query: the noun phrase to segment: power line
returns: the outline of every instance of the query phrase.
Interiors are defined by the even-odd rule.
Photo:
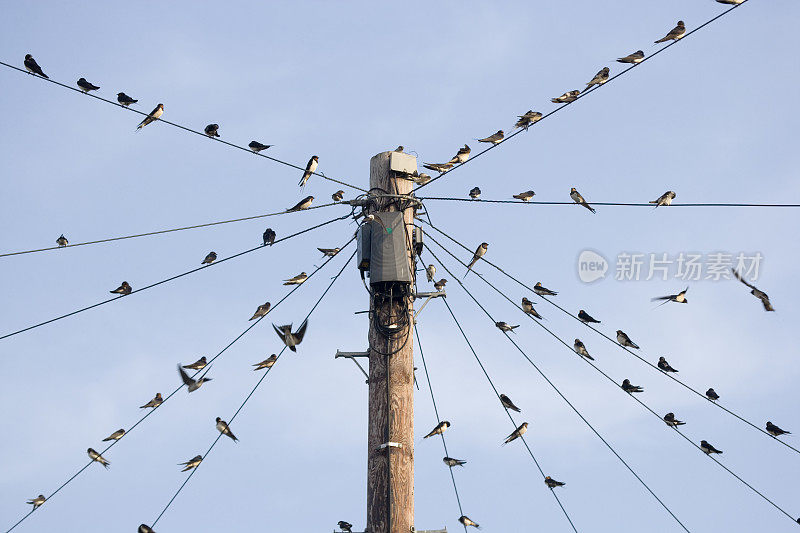
[[[267,246],[261,245],[230,256],[165,279],[132,291],[127,295],[116,296],[65,314],[4,335],[0,336],[0,340],[4,339],[77,314],[123,298],[131,294],[138,293],[210,267],[266,247]],[[352,215],[348,214],[305,229],[277,240],[273,244],[281,242],[326,225],[336,221],[346,219]]]
[[[577,206],[581,205],[571,201],[536,201],[477,199],[467,198],[445,197],[418,197],[419,200],[448,201],[454,201],[471,203],[532,205],[566,205]],[[784,204],[732,203],[673,203],[668,207],[750,207],[773,208],[799,208],[800,204]],[[652,203],[633,203],[611,202],[595,202],[593,201],[589,203],[594,206],[648,207],[653,208],[656,206]]]
[[[183,125],[160,118],[156,120],[180,129],[215,141],[293,168],[298,170],[305,171],[305,168],[258,152],[254,152],[248,148],[222,139],[218,137],[210,137],[202,131],[192,129]],[[146,117],[149,114],[139,110],[122,105],[112,100],[90,93],[84,93],[79,89],[52,79],[34,75],[35,78],[39,80],[52,83],[56,85],[85,95],[110,104],[116,107],[130,111]],[[366,190],[361,188],[333,178],[328,177],[321,173],[317,172],[310,173],[324,179],[359,191],[366,192]],[[0,61],[0,65],[7,67],[27,75],[31,74],[16,66]]]
[[[544,120],[579,100],[581,100],[587,95],[608,84],[619,77],[625,74],[654,57],[708,25],[726,15],[735,9],[747,2],[749,0],[743,0],[741,4],[735,5],[704,23],[691,31],[685,33],[681,39],[675,40],[646,57],[638,63],[633,64],[628,68],[608,78],[606,82],[601,85],[595,85],[591,89],[585,90],[572,102],[568,102],[545,114],[530,127],[535,126]],[[526,132],[529,128],[523,128],[507,136],[496,144],[493,144],[463,162],[458,164],[422,185],[416,188],[416,191],[434,182],[445,175],[457,169],[502,144],[521,133]]]

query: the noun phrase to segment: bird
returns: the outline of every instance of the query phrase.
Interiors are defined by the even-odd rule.
[[[162,396],[160,392],[156,393],[155,397],[146,404],[142,406],[139,407],[141,408],[155,408],[162,404],[163,400]]]
[[[88,82],[85,78],[82,77],[77,80],[77,85],[85,95],[90,91],[97,90],[101,87],[92,84],[92,83]]]
[[[307,280],[308,276],[305,272],[301,272],[301,273],[291,278],[284,280],[283,285],[299,285]]]
[[[662,38],[653,42],[657,44],[671,40],[676,41],[683,37],[686,31],[684,21],[680,20],[677,23],[676,27],[671,30]]]
[[[454,165],[463,163],[467,161],[471,152],[471,150],[469,146],[465,144],[464,147],[459,149],[457,153],[448,163]]]
[[[447,279],[443,278],[433,284],[436,291],[441,291],[444,289],[447,282]]]
[[[317,248],[323,255],[325,257],[333,257],[339,253],[340,249],[341,248],[335,247],[337,248]]]
[[[660,206],[667,206],[671,205],[672,200],[676,197],[676,193],[673,191],[668,191],[663,194],[657,199],[653,201],[650,201],[647,203],[656,204],[654,209]]]
[[[141,121],[137,127],[137,130],[143,128],[144,126],[148,125],[157,120],[163,115],[164,109],[164,104],[159,103],[153,111]]]
[[[60,247],[64,247],[68,245],[68,239],[63,235],[65,234],[61,234],[61,236],[56,240],[56,244]]]
[[[431,179],[430,175],[429,175],[425,173],[423,173],[416,175],[412,175],[413,180],[416,184],[421,186],[422,185],[427,184]]]
[[[623,381],[621,386],[624,391],[630,393],[638,393],[643,392],[643,388],[640,386],[631,384],[629,379],[625,378]]]
[[[203,369],[207,364],[207,360],[205,356],[203,356],[195,362],[191,364],[182,366],[184,369],[188,369],[197,370]]]
[[[333,193],[331,197],[334,202],[338,202],[342,200],[344,196],[344,192],[343,190],[339,190],[334,193]]]
[[[607,82],[609,78],[610,71],[609,67],[605,67],[599,71],[586,85],[588,86],[584,89],[584,93],[585,92],[595,85],[599,86]]]
[[[431,282],[435,281],[434,278],[436,272],[436,268],[435,265],[431,264],[426,268],[426,277],[428,282]]]
[[[45,496],[40,494],[35,498],[29,500],[25,503],[32,504],[33,506],[33,510],[35,510],[43,504],[46,500]]]
[[[723,452],[717,449],[712,445],[705,440],[701,440],[700,447],[703,452],[708,455],[713,454],[722,454]]]
[[[234,442],[238,441],[237,437],[232,433],[227,423],[219,417],[216,417],[216,429],[223,435],[230,437]]]
[[[120,429],[110,434],[107,438],[103,439],[103,443],[104,442],[115,440],[118,440],[123,437],[126,432],[124,429]]]
[[[578,354],[590,360],[594,360],[594,358],[590,355],[586,349],[584,344],[581,340],[576,338],[574,342],[574,351]]]
[[[275,242],[276,234],[274,230],[268,227],[264,232],[262,236],[264,245],[271,245]]]
[[[307,317],[297,331],[292,334],[292,324],[282,326],[278,327],[273,324],[273,327],[275,331],[284,343],[292,352],[296,352],[296,346],[301,343],[305,334],[308,323]]]
[[[716,0],[718,3],[732,5],[738,5],[744,2],[746,0]],[[800,523],[800,519],[798,519],[798,523]]]
[[[269,312],[271,305],[270,301],[265,303],[266,304],[259,305],[253,315],[249,320],[250,321],[265,316]]]
[[[655,297],[651,298],[651,301],[664,301],[663,303],[673,302],[680,303],[689,303],[685,296],[686,292],[688,291],[688,287],[677,294],[663,296],[659,297]]]
[[[482,242],[476,250],[471,261],[470,262],[467,267],[467,275],[471,269],[478,260],[485,255],[489,245],[486,242]]]
[[[666,361],[665,357],[661,356],[658,361],[657,365],[659,369],[665,372],[666,372],[679,373],[677,372],[679,371],[674,368]]]
[[[573,201],[589,210],[593,213],[597,212],[592,206],[588,204],[579,192],[573,187],[570,192],[570,196]]]
[[[639,346],[634,343],[622,330],[617,330],[617,340],[619,344],[626,347],[630,347],[635,349],[639,349]]]
[[[435,426],[433,430],[422,438],[425,439],[433,436],[438,434],[442,434],[445,431],[451,426],[450,422],[445,420],[440,422]]]
[[[92,461],[98,462],[104,466],[104,468],[108,469],[110,464],[106,459],[102,457],[103,456],[92,448],[88,448],[87,453]]]
[[[192,469],[197,467],[201,463],[203,459],[202,455],[197,455],[189,460],[184,462],[177,465],[186,467],[182,469],[181,472],[185,472]]]
[[[212,380],[212,378],[205,377],[207,373],[210,369],[210,367],[205,371],[201,377],[196,380],[189,376],[185,370],[178,363],[178,370],[184,385],[186,385],[189,393],[193,392],[201,387],[204,383]]]
[[[266,145],[254,140],[248,144],[248,146],[254,153],[258,153],[271,147],[273,145]]]
[[[770,420],[766,424],[766,431],[775,437],[786,434],[791,434],[791,432],[782,429],[774,424]]]
[[[516,412],[521,412],[521,409],[518,408],[507,395],[503,394],[499,394],[499,398],[504,408],[509,409]]]
[[[141,524],[138,528],[137,533],[155,533],[155,531],[150,527],[145,524]]]
[[[546,288],[547,287],[542,286],[541,282],[537,282],[534,286],[533,290],[537,295],[544,296],[554,296],[558,294],[557,292]]]
[[[479,199],[481,195],[481,189],[478,187],[473,187],[469,192],[469,194],[470,198],[475,199]]]
[[[210,264],[214,262],[217,258],[217,254],[213,251],[210,251],[204,259],[201,264]]]
[[[705,394],[708,399],[712,401],[717,401],[720,397],[715,391],[713,388],[709,388],[706,392]]]
[[[339,521],[337,524],[343,533],[352,533],[352,529],[353,525],[345,521]]]
[[[664,422],[669,426],[674,427],[681,425],[685,425],[685,422],[676,419],[674,413],[670,412],[663,417]]]
[[[578,97],[581,91],[577,90],[576,90],[566,92],[560,96],[552,99],[551,100],[552,103],[569,103],[574,102]]]
[[[515,123],[515,128],[523,128],[527,131],[529,127],[537,122],[543,118],[542,113],[530,110],[521,116],[518,116],[519,120]]]
[[[309,209],[311,206],[315,196],[308,196],[302,200],[295,205],[287,210],[286,212],[292,212]]]
[[[644,52],[641,50],[639,50],[626,56],[621,58],[617,58],[617,62],[623,63],[627,63],[636,64],[642,62],[644,59]]]
[[[732,271],[736,278],[751,289],[751,294],[753,295],[761,301],[765,311],[775,311],[771,303],[767,294],[748,282],[742,277],[740,273],[732,268]]]
[[[521,200],[525,202],[529,201],[534,195],[535,197],[535,192],[532,190],[527,190],[529,191],[522,192],[518,194],[513,195],[513,198]]]
[[[528,422],[524,422],[514,430],[504,441],[503,445],[507,444],[521,437],[527,430]]]
[[[529,300],[525,297],[523,297],[521,306],[523,311],[528,314],[532,316],[541,320],[542,317],[536,310],[533,306],[534,304]]]
[[[453,458],[446,456],[443,459],[443,461],[446,465],[450,467],[459,466],[463,466],[468,461]]]
[[[454,165],[453,163],[431,163],[423,164],[424,168],[437,172],[442,173],[449,171]]]
[[[112,291],[109,292],[115,294],[127,295],[131,294],[132,290],[132,288],[128,282],[127,281],[123,281],[120,286],[116,289]]]
[[[465,515],[461,515],[458,520],[462,525],[467,526],[472,526],[478,529],[480,529],[480,528],[479,524],[478,524]]]
[[[481,139],[477,139],[479,142],[490,143],[494,145],[498,144],[503,140],[504,134],[503,130],[498,130],[497,132],[485,138]]]
[[[505,332],[513,332],[514,329],[519,327],[519,325],[510,325],[505,322],[501,321],[495,323],[496,327],[502,331]]]
[[[578,313],[578,317],[582,322],[587,323],[601,323],[600,321],[595,319],[583,310],[581,309]]]
[[[299,183],[300,188],[304,186],[310,177],[316,170],[318,166],[318,156],[314,155],[310,159],[307,164],[303,174]]]
[[[27,71],[32,74],[36,75],[37,74],[49,80],[49,78],[42,70],[31,54],[26,54],[24,60],[24,65]]]
[[[266,368],[270,368],[274,365],[277,360],[277,354],[272,354],[271,356],[264,360],[258,363],[251,365],[255,367],[253,371],[261,370]]]
[[[218,134],[219,124],[215,124],[211,123],[213,124],[209,124],[204,128],[204,132],[207,136],[212,137],[220,137],[219,132]]]
[[[117,93],[117,100],[120,105],[127,107],[133,104],[138,102],[138,100],[131,97],[127,95],[123,92]]]
[[[544,480],[544,481],[548,488],[554,489],[554,488],[565,485],[565,482],[561,482],[554,479],[549,476],[546,476]]]

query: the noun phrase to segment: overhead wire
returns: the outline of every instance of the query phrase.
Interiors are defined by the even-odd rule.
[[[422,201],[454,201],[481,204],[507,204],[530,205],[562,205],[581,206],[573,201],[537,201],[486,199],[480,199],[449,197],[417,197]],[[772,208],[800,208],[800,204],[755,203],[673,203],[670,204],[669,208],[678,207],[749,207]],[[655,208],[656,204],[650,203],[597,202],[593,201],[589,205],[596,206],[650,207]]]

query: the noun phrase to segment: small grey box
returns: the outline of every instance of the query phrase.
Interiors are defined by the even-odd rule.
[[[413,174],[417,169],[417,161],[415,156],[399,152],[391,152],[390,159],[390,171],[406,174]]]
[[[384,282],[397,282],[412,283],[412,279],[407,252],[408,245],[405,228],[403,213],[395,211],[375,213],[381,219],[370,221],[371,231],[370,284]]]
[[[358,269],[362,271],[367,271],[370,269],[371,249],[371,245],[372,225],[368,223],[360,225],[357,234],[357,249]]]

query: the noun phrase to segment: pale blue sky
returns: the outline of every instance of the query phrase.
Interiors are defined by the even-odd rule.
[[[459,146],[511,125],[527,109],[551,111],[550,98],[580,87],[605,65],[619,72],[615,58],[644,49],[683,19],[689,30],[727,8],[710,0],[579,2],[570,3],[183,2],[130,4],[1,2],[0,60],[18,65],[31,52],[50,77],[70,84],[83,75],[110,98],[125,90],[144,112],[163,101],[166,118],[198,129],[215,121],[224,140],[275,144],[268,154],[302,165],[319,154],[321,172],[366,187],[370,156],[401,144],[427,162],[448,159]],[[686,382],[702,390],[713,385],[730,408],[762,425],[768,419],[800,434],[794,325],[798,322],[796,209],[599,208],[596,215],[576,206],[520,206],[429,202],[432,221],[472,247],[486,240],[491,259],[527,281],[557,289],[564,308],[589,310],[608,334],[624,328],[653,362],[664,354]],[[627,75],[424,190],[426,195],[463,197],[477,184],[486,198],[505,198],[531,188],[540,200],[565,200],[575,185],[589,201],[645,202],[674,189],[677,202],[799,202],[796,138],[798,64],[795,34],[800,5],[789,0],[755,0]],[[317,249],[347,241],[356,226],[342,222],[120,301],[0,342],[6,436],[0,444],[0,528],[7,528],[29,509],[24,500],[53,490],[86,462],[85,450],[116,429],[134,424],[145,401],[178,385],[175,364],[215,354],[244,329],[257,305],[286,293],[278,281],[319,264]],[[160,124],[135,133],[139,117],[4,68],[0,70],[4,132],[0,252],[48,246],[63,232],[74,242],[281,210],[310,193],[325,201],[337,187],[313,177],[304,194],[295,187],[301,173]],[[299,353],[285,355],[232,426],[241,442],[221,441],[155,529],[159,531],[331,531],[342,518],[364,528],[367,390],[354,364],[333,358],[336,349],[362,350],[366,345],[365,295],[355,268],[348,269],[313,318]],[[214,417],[229,418],[259,376],[249,366],[279,349],[270,326],[265,320],[214,364],[211,383],[189,397],[183,390],[110,451],[111,470],[93,465],[16,531],[130,531],[155,518],[184,478],[176,464],[204,451],[216,436]],[[517,340],[692,531],[794,531],[798,527],[694,449],[529,321],[522,321]],[[447,436],[451,454],[470,462],[456,473],[465,513],[491,531],[567,531],[567,524],[521,445],[499,446],[511,428],[441,302],[430,303],[418,323],[441,414],[453,423]],[[448,296],[497,385],[523,409],[530,444],[548,474],[568,484],[559,492],[579,531],[679,531],[675,523],[528,365],[452,281]],[[105,298],[125,278],[136,288],[197,266],[210,249],[224,257],[256,245],[268,224],[282,236],[345,212],[332,209],[94,246],[0,259],[0,335]],[[693,440],[707,439],[725,452],[720,460],[795,516],[800,516],[799,456],[687,392],[544,303],[537,306],[551,328],[569,342],[579,335],[604,371],[646,387],[642,400],[659,412],[675,411]],[[683,281],[580,283],[574,261],[588,247],[612,259],[620,252],[761,252],[764,257],[758,286],[771,295],[777,313],[768,313],[735,281],[690,283],[690,305],[655,307],[648,298],[681,290]],[[428,440],[416,447],[416,526],[459,531],[458,514],[440,444]],[[341,265],[342,256],[277,309],[270,321],[298,323]],[[467,282],[493,315],[514,324],[525,318],[472,276]],[[426,389],[417,393],[416,422],[419,437],[436,424]],[[515,299],[529,295],[484,266],[477,267]]]

